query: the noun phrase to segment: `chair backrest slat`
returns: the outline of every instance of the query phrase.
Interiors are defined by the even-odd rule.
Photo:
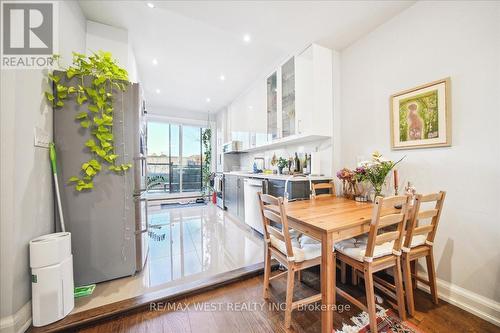
[[[279,240],[284,241],[285,241],[285,238],[282,232],[277,228],[273,226],[269,225],[267,227],[267,231],[269,234],[274,236],[278,238]]]
[[[402,219],[403,218],[403,214],[399,213],[397,214],[391,214],[380,217],[379,224],[379,228],[385,227],[388,226],[399,223]]]
[[[259,192],[258,194],[262,220],[263,224],[264,237],[268,246],[273,246],[271,243],[271,236],[275,237],[279,240],[285,242],[286,252],[285,254],[289,259],[294,257],[286,212],[285,206],[282,198],[278,198],[267,194],[263,194]],[[281,226],[281,230],[270,223],[272,222]],[[276,211],[271,211],[270,208],[272,208]]]
[[[417,218],[420,220],[420,219],[424,219],[431,218],[437,215],[438,214],[438,210],[436,209],[429,209],[431,210],[419,211],[418,214]]]
[[[376,245],[378,245],[398,239],[399,235],[399,233],[398,231],[394,231],[392,232],[388,232],[378,235],[377,236],[375,242]]]
[[[444,191],[441,191],[437,193],[425,194],[427,195],[422,195],[420,199],[420,202],[428,202],[442,200],[445,193]]]
[[[280,215],[273,212],[267,209],[267,206],[263,213],[266,218],[276,223],[281,224],[282,224],[282,220]]]
[[[446,194],[445,190],[440,192],[423,195],[418,193],[415,197],[415,202],[412,215],[406,234],[404,246],[407,248],[411,247],[412,238],[417,235],[423,235],[427,234],[426,243],[431,244],[434,242],[437,226],[439,222]],[[432,209],[421,210],[421,203],[435,202],[434,208]],[[430,224],[426,225],[419,225],[419,220],[431,219]]]
[[[313,197],[331,196],[335,196],[336,191],[335,190],[335,186],[333,182],[330,182],[326,183],[313,183],[312,186]],[[324,190],[327,189],[329,190],[329,193],[320,194],[316,194],[316,190]]]
[[[260,199],[264,204],[269,205],[279,205],[279,198],[270,195],[264,194],[260,194]]]
[[[423,226],[419,226],[414,228],[413,231],[413,236],[421,235],[423,234],[427,234],[430,232],[434,229],[434,226],[432,225],[427,225]]]
[[[405,195],[382,198],[376,196],[372,213],[372,218],[368,237],[368,241],[365,253],[365,260],[373,257],[375,246],[390,241],[394,241],[393,250],[396,252],[400,252],[404,230],[408,214],[409,196]],[[384,227],[389,225],[396,225],[397,231],[381,229]],[[401,209],[397,212],[395,206],[401,205]],[[378,234],[379,230],[383,233]]]

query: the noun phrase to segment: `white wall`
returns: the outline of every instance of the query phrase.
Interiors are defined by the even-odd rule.
[[[102,51],[111,52],[113,56],[117,61],[119,65],[127,70],[129,75],[129,80],[132,82],[139,82],[139,76],[135,57],[132,44],[131,44],[127,30],[87,20],[86,51],[87,55],[102,50]]]
[[[435,244],[437,273],[443,292],[448,292],[452,301],[463,297],[462,301],[477,307],[483,317],[500,325],[500,196],[500,154],[498,133],[500,124],[500,2],[443,1],[439,2],[426,1],[417,3],[348,48],[341,53],[341,164],[353,167],[358,156],[369,157],[372,151],[377,150],[394,159],[407,155],[400,168],[403,180],[412,180],[419,192],[447,190],[447,197]],[[420,149],[401,151],[390,151],[389,98],[391,94],[448,76],[451,80],[453,142],[451,148]]]
[[[47,70],[1,70],[0,154],[0,247],[1,251],[0,260],[0,332],[15,332],[27,324],[31,314],[30,304],[31,292],[28,251],[28,240],[54,231],[54,214],[52,195],[52,181],[47,149],[33,147],[34,139],[33,135],[35,126],[41,128],[52,137],[52,111],[45,101],[43,94],[48,88],[45,77]],[[59,53],[62,57],[61,64],[71,63],[71,51],[85,52],[85,28],[86,22],[78,3],[73,1],[59,2]]]

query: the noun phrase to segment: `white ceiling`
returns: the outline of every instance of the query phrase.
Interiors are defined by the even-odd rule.
[[[264,76],[278,63],[312,42],[339,50],[347,46],[411,5],[414,1],[149,1],[156,6],[152,9],[146,5],[148,1],[79,1],[80,5],[89,20],[127,29],[135,54],[141,79],[145,89],[147,102],[157,114],[168,108],[195,111],[216,111],[227,105],[250,86],[254,80]],[[251,35],[251,43],[245,43],[242,38],[247,33]],[[222,73],[226,76],[225,82],[218,79]],[[152,58],[158,59],[158,65],[152,65]],[[155,89],[160,89],[161,93],[157,94]],[[211,102],[207,103],[205,98],[210,98]]]

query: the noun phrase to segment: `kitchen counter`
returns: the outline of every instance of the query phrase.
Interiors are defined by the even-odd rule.
[[[267,174],[262,173],[258,174],[251,173],[249,172],[240,171],[238,172],[224,172],[224,175],[231,175],[243,177],[254,178],[264,179],[281,180],[286,180],[290,177],[290,181],[303,181],[307,179],[303,177],[293,177],[292,179],[290,175]],[[308,177],[312,180],[310,181],[330,180],[334,177],[319,176],[310,176]]]

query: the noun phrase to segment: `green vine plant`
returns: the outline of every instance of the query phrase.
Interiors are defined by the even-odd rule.
[[[202,132],[202,139],[204,154],[202,169],[203,191],[209,192],[211,189],[210,185],[211,169],[210,167],[211,163],[211,156],[212,152],[211,145],[211,137],[212,133],[210,128],[205,128]]]
[[[90,132],[91,138],[84,143],[90,154],[90,159],[82,163],[79,176],[72,176],[68,181],[77,191],[90,190],[94,188],[94,178],[103,168],[103,164],[110,170],[118,174],[122,174],[132,167],[132,164],[117,164],[118,156],[114,145],[113,124],[114,111],[113,106],[113,89],[124,91],[128,84],[128,74],[126,70],[117,65],[116,61],[109,52],[100,51],[89,56],[73,52],[73,63],[66,70],[67,83],[63,83],[60,77],[52,73],[48,74],[49,83],[52,83],[53,91],[45,93],[46,99],[53,105],[54,109],[61,109],[65,104],[65,100],[74,99],[80,107],[79,110],[86,109],[77,113],[75,119],[83,129]]]

